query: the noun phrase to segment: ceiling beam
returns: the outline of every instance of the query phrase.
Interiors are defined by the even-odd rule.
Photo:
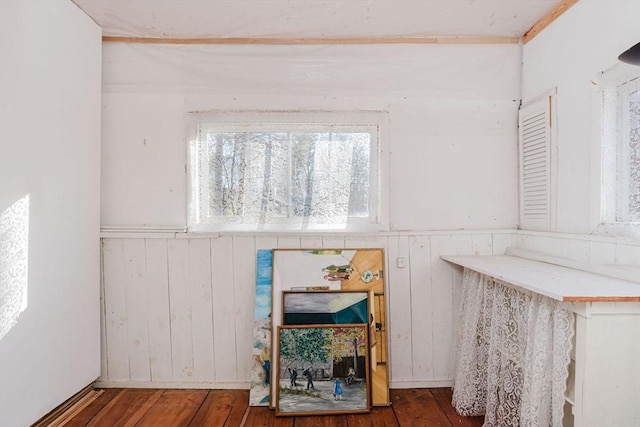
[[[538,21],[522,36],[522,40],[523,44],[527,43],[540,33],[540,32],[554,21],[576,3],[579,1],[577,0],[563,0],[562,2]]]
[[[111,43],[115,42],[126,43],[159,44],[204,45],[224,44],[243,45],[357,45],[392,44],[517,44],[520,40],[516,37],[494,37],[490,36],[482,37],[369,37],[321,38],[276,38],[254,37],[228,38],[224,37],[212,38],[166,38],[144,37],[110,36],[102,36],[103,42]]]

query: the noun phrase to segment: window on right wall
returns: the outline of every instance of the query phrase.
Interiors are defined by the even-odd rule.
[[[601,133],[602,149],[601,153],[602,167],[601,199],[602,213],[602,230],[607,234],[636,237],[640,229],[640,69],[622,64],[602,74],[601,85],[602,114]]]

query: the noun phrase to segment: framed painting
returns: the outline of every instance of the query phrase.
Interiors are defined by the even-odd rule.
[[[321,289],[325,291],[365,291],[370,293],[370,306],[372,330],[369,339],[369,347],[371,403],[375,406],[389,406],[388,351],[385,287],[385,260],[383,250],[378,248],[367,248],[363,249],[273,249],[272,300],[271,318],[272,330],[271,360],[276,361],[278,354],[278,344],[277,327],[283,325],[282,292],[291,290],[314,291]],[[270,407],[274,407],[274,398],[277,386],[276,371],[272,370]]]
[[[357,324],[368,323],[373,316],[370,312],[369,296],[370,292],[362,291],[283,291],[282,300],[283,311],[282,320],[282,325],[302,325],[321,324],[325,325],[338,324]]]
[[[278,337],[279,349],[275,406],[276,416],[319,415],[370,412],[368,352],[369,351],[367,324],[348,324],[346,325],[332,325],[284,326],[278,327]]]

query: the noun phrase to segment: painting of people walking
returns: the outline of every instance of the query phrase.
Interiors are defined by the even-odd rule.
[[[279,354],[277,371],[278,385],[276,391],[275,408],[277,416],[359,413],[370,411],[369,389],[368,342],[367,324],[338,325],[278,326]]]

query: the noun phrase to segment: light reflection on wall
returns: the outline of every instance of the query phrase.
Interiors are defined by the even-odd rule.
[[[28,242],[29,220],[29,195],[26,195],[0,214],[0,341],[17,322],[20,315],[27,307],[28,275]]]

